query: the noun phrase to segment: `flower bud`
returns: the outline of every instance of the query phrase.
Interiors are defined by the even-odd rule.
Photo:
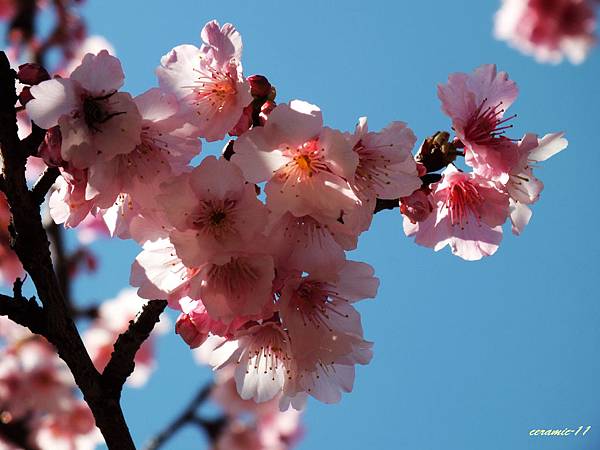
[[[34,98],[31,93],[30,91],[30,87],[28,86],[24,86],[19,96],[19,100],[21,104],[21,105],[25,106],[28,102]]]
[[[178,318],[176,322],[175,329],[176,333],[180,335],[185,342],[192,348],[196,348],[206,341],[208,334],[199,332],[199,331],[191,319],[190,315],[182,313]]]
[[[251,89],[251,95],[255,98],[259,98],[261,99],[268,98],[271,93],[272,87],[270,83],[267,78],[261,75],[253,75],[248,78]]]
[[[425,188],[421,188],[412,193],[411,195],[400,199],[400,212],[408,218],[413,224],[425,220],[433,210],[433,205],[429,189]]]
[[[36,85],[42,82],[51,79],[46,69],[42,66],[36,63],[27,63],[20,66],[17,77],[20,82],[27,85]]]
[[[449,141],[450,136],[448,132],[439,131],[432,136],[425,139],[415,158],[416,162],[423,164],[426,168],[428,173],[437,171],[444,168],[450,164],[455,160],[457,155],[456,144]]]
[[[56,126],[47,130],[44,140],[40,146],[38,152],[38,156],[42,158],[47,166],[52,167],[62,167],[66,164],[61,155],[61,146],[62,140],[60,128]]]

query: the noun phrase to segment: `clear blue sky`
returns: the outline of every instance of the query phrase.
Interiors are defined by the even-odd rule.
[[[126,87],[136,94],[156,85],[154,69],[162,55],[178,43],[198,43],[200,28],[210,19],[234,23],[243,34],[245,74],[264,73],[277,86],[279,102],[299,97],[322,107],[327,124],[350,131],[359,116],[367,115],[372,129],[379,129],[392,120],[406,120],[420,138],[450,126],[436,98],[436,85],[454,71],[470,71],[482,63],[496,63],[517,81],[522,93],[513,108],[518,115],[515,134],[566,130],[570,149],[549,160],[538,173],[547,186],[527,230],[519,239],[508,234],[496,256],[473,264],[416,245],[403,235],[398,211],[379,214],[351,257],[372,264],[382,282],[378,298],[361,306],[366,336],[375,342],[375,357],[369,366],[359,368],[354,392],[332,407],[311,402],[305,416],[306,436],[299,449],[514,450],[547,449],[592,450],[600,447],[600,298],[598,291],[600,246],[598,242],[597,171],[600,166],[600,48],[581,66],[541,66],[492,38],[492,15],[500,2],[468,0],[390,1],[228,1],[88,0],[84,11],[92,32],[106,36],[115,46],[126,70]],[[158,349],[160,370],[145,389],[126,391],[123,405],[135,440],[140,444],[166,423],[209,375],[208,370],[196,365],[185,345],[174,335],[162,339]],[[128,281],[130,263],[137,251],[134,244],[118,241],[95,244],[102,265],[99,277],[80,279],[76,291],[81,300],[111,297]],[[575,427],[592,424],[592,429],[584,438],[530,438],[529,429]],[[189,428],[166,448],[182,450],[204,448],[200,433]]]

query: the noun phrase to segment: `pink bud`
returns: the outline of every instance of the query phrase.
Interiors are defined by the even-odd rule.
[[[31,93],[30,91],[30,87],[28,86],[24,86],[19,96],[19,100],[21,104],[21,105],[25,106],[28,102],[34,98]]]
[[[206,341],[208,334],[204,333],[200,333],[199,331],[191,319],[190,314],[182,314],[178,318],[176,322],[175,329],[176,333],[180,335],[185,342],[192,348],[196,348]]]
[[[427,218],[433,210],[433,204],[429,190],[430,189],[421,189],[415,191],[411,195],[400,199],[400,212],[408,218],[413,223],[421,222]]]
[[[61,167],[65,165],[65,161],[62,159],[61,152],[61,146],[62,140],[60,128],[57,126],[47,130],[44,141],[42,143],[39,148],[39,155],[49,167]]]
[[[261,75],[251,75],[248,79],[251,89],[251,95],[255,98],[259,98],[261,99],[269,97],[271,93],[272,86],[266,77]]]
[[[32,85],[36,85],[42,82],[51,79],[46,69],[42,66],[38,64],[34,63],[27,63],[19,66],[18,77],[19,81],[24,84],[32,86]]]

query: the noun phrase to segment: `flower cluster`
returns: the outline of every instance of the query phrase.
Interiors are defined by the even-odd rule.
[[[538,61],[558,63],[566,56],[573,64],[579,64],[584,60],[597,39],[595,35],[596,21],[596,13],[595,8],[598,0],[503,0],[502,5],[495,17],[495,34],[498,39],[505,40],[526,54],[533,54]]]
[[[21,437],[28,448],[93,450],[103,440],[96,426],[91,412],[85,403],[75,395],[76,385],[65,363],[60,360],[53,347],[44,339],[30,333],[24,328],[0,317],[0,337],[4,344],[0,350],[0,418],[5,426],[18,430],[23,430]],[[14,448],[11,443],[6,443],[7,448]],[[4,448],[4,442],[0,441],[0,448]]]
[[[439,181],[424,186],[407,198],[401,199],[405,233],[421,245],[439,250],[449,245],[453,253],[467,260],[476,260],[496,252],[502,237],[502,225],[510,218],[513,234],[520,234],[531,218],[530,205],[537,201],[543,188],[543,183],[532,174],[536,164],[547,159],[568,146],[562,133],[552,133],[541,138],[528,132],[521,140],[509,139],[504,133],[513,126],[506,124],[516,116],[506,116],[506,111],[516,99],[518,92],[516,85],[505,72],[497,72],[495,65],[484,65],[470,74],[458,73],[450,76],[447,84],[438,86],[438,95],[442,103],[442,110],[451,120],[456,136],[451,142],[447,133],[440,133],[424,143],[417,157],[431,173],[440,169],[438,161],[452,162],[460,153],[472,171],[466,174],[451,163],[442,173]]]
[[[538,200],[543,184],[532,175],[533,165],[567,146],[560,132],[539,138],[529,133],[521,140],[508,139],[505,111],[517,97],[516,85],[491,65],[481,67],[472,74],[455,74],[438,89],[444,112],[451,118],[455,139],[443,131],[425,140],[416,156],[411,153],[417,138],[404,122],[395,121],[380,131],[369,131],[366,118],[360,118],[354,132],[345,132],[325,126],[321,109],[300,99],[277,105],[274,89],[264,75],[243,76],[241,36],[232,25],[212,22],[202,29],[202,45],[179,45],[163,57],[157,70],[158,86],[136,97],[122,91],[124,76],[119,60],[104,50],[87,54],[68,77],[32,82],[26,109],[34,123],[49,130],[40,156],[62,172],[49,202],[53,220],[70,228],[102,217],[112,236],[135,239],[143,248],[132,266],[131,282],[142,299],[167,298],[171,307],[179,312],[175,330],[191,348],[209,346],[207,359],[219,375],[233,379],[241,399],[301,409],[309,395],[325,403],[336,402],[353,387],[356,364],[367,364],[372,358],[372,343],[364,338],[360,315],[353,303],[375,297],[379,282],[369,264],[348,260],[345,253],[356,248],[360,234],[368,229],[381,201],[396,204],[404,217],[404,231],[419,244],[438,250],[449,244],[454,254],[471,261],[495,253],[501,240],[503,223],[510,219],[518,235],[531,217],[530,205]],[[88,331],[86,338],[98,367],[105,365],[112,343],[139,305],[128,291],[116,301],[102,306],[100,321]],[[220,157],[208,156],[195,166],[190,163],[201,151],[201,141],[221,140],[227,135],[233,136]],[[229,439],[250,439],[248,424],[230,430]],[[461,155],[472,172],[463,172],[452,163]]]

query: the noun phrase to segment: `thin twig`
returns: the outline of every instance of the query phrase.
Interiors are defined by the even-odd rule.
[[[144,448],[144,450],[157,450],[161,447],[177,433],[180,429],[189,424],[194,423],[199,424],[197,414],[198,408],[208,399],[213,387],[212,383],[203,386],[196,395],[188,404],[179,415],[160,432],[148,442]]]
[[[43,310],[36,302],[34,297],[28,299],[23,296],[21,291],[22,282],[18,277],[13,287],[13,297],[0,294],[0,315],[6,316],[15,322],[30,329],[34,334],[44,335],[47,330],[45,324],[45,318]]]

